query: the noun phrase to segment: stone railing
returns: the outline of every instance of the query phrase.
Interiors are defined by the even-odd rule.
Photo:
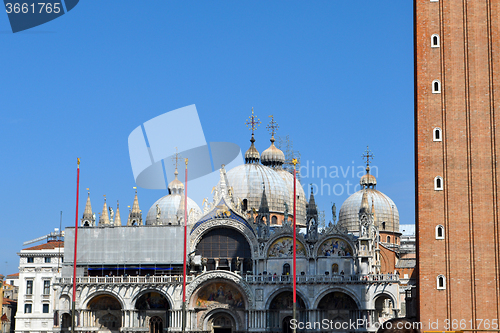
[[[183,278],[182,276],[153,276],[149,277],[143,276],[115,276],[111,277],[76,277],[76,284],[182,284]],[[62,277],[60,278],[56,278],[56,284],[73,284],[73,278]],[[186,283],[193,281],[195,277],[193,276],[187,276]]]
[[[399,277],[394,274],[357,274],[353,275],[297,275],[297,283],[332,283],[336,284],[355,283],[394,283],[399,281]],[[262,283],[279,284],[292,283],[293,279],[291,275],[245,275],[245,281],[249,283]]]
[[[296,281],[301,284],[328,283],[338,284],[353,283],[398,283],[399,277],[394,274],[356,274],[354,275],[298,275]],[[76,278],[76,284],[132,284],[182,284],[182,276],[153,276],[149,277],[143,276],[116,276],[112,277],[80,277]],[[292,283],[292,275],[244,275],[242,279],[251,284],[283,284]],[[64,277],[56,278],[56,284],[73,284],[73,278]],[[197,277],[193,275],[188,275],[186,281],[188,283],[192,282]]]

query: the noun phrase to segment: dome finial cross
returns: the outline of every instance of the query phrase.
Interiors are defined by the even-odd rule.
[[[274,121],[274,116],[272,115],[270,115],[271,120],[269,124],[267,125],[267,129],[272,135],[273,138],[274,136],[274,135],[279,127],[277,123],[277,122]]]
[[[252,106],[252,114],[246,122],[245,124],[246,124],[252,132],[252,137],[254,134],[254,132],[256,129],[261,123],[259,119],[254,115],[254,111]]]
[[[369,150],[369,146],[368,145],[364,154],[362,156],[363,159],[366,159],[366,163],[367,167],[369,166],[370,162],[370,160],[372,160],[374,156],[371,152],[371,150]]]

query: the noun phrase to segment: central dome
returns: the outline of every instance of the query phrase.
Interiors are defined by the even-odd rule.
[[[247,200],[247,210],[253,209],[259,210],[263,191],[265,190],[268,202],[270,212],[276,212],[283,213],[285,208],[284,204],[286,201],[290,208],[288,201],[290,196],[287,185],[280,175],[275,171],[265,166],[258,164],[243,164],[230,170],[227,174],[229,186],[233,188],[234,195],[242,201]]]

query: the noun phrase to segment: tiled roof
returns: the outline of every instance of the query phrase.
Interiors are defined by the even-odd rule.
[[[44,244],[39,245],[28,248],[22,249],[25,250],[38,250],[53,249],[61,247],[64,247],[64,242],[62,241],[51,241]]]
[[[10,299],[4,298],[3,301],[3,305],[16,304],[17,302],[17,301]]]
[[[19,278],[19,273],[15,273],[13,274],[7,275],[6,279],[13,278]]]

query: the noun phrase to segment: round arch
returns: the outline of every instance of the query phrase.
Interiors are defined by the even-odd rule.
[[[88,295],[87,296],[81,304],[81,308],[86,309],[88,308],[90,302],[95,298],[99,296],[107,296],[115,298],[119,303],[121,307],[122,310],[126,308],[124,300],[117,294],[109,291],[97,291]]]
[[[220,307],[238,310],[243,310],[248,308],[248,303],[249,303],[244,291],[237,285],[225,279],[212,279],[200,285],[192,294],[189,300],[189,306],[193,308],[216,308]]]
[[[201,240],[202,236],[213,229],[220,228],[228,228],[236,230],[244,236],[250,246],[251,250],[252,260],[255,254],[258,250],[258,243],[253,230],[248,227],[241,222],[237,222],[233,220],[221,219],[215,220],[210,220],[203,223],[193,230],[191,230],[189,240],[189,246],[190,252],[195,251],[198,244]]]
[[[375,316],[379,322],[384,322],[387,320],[394,318],[394,309],[396,309],[396,304],[395,299],[392,295],[387,292],[382,292],[375,295],[373,299],[374,306],[373,307],[375,310]]]
[[[313,308],[316,309],[318,308],[319,304],[324,297],[329,294],[332,293],[336,292],[343,293],[351,297],[355,303],[357,308],[361,310],[361,303],[359,299],[355,293],[347,289],[336,287],[334,288],[328,288],[320,292],[313,302]]]
[[[267,297],[267,300],[265,305],[265,309],[269,311],[271,304],[276,297],[280,294],[284,292],[292,292],[293,294],[293,289],[289,287],[285,287],[287,288],[281,288],[274,291]],[[311,309],[308,299],[298,288],[297,290],[297,296],[304,302],[305,308],[306,309]]]
[[[168,308],[171,309],[173,303],[171,297],[166,293],[159,289],[152,288],[148,288],[148,289],[141,290],[131,297],[131,305],[135,310],[137,301],[143,296],[147,294],[152,292],[157,293],[164,297],[167,300],[168,304]]]
[[[292,253],[288,253],[283,256],[280,255],[285,253],[281,250],[285,247],[289,247],[293,248],[292,242],[293,234],[282,233],[277,235],[273,237],[265,243],[264,251],[264,255],[268,258],[292,257]],[[297,257],[306,257],[304,258],[310,257],[310,254],[308,248],[305,243],[302,239],[297,238],[297,246],[298,250]],[[280,239],[281,241],[286,243],[281,246],[279,244]],[[271,251],[273,251],[275,255],[271,256]],[[301,250],[304,254],[299,254]]]
[[[374,304],[379,297],[388,298],[392,301],[395,306],[397,303],[397,297],[391,292],[387,290],[385,290],[374,294],[373,299]]]
[[[241,322],[240,317],[230,309],[218,308],[217,308],[210,311],[207,311],[202,317],[200,323],[201,321],[202,326],[201,328],[205,331],[209,330],[209,325],[210,321],[215,319],[219,316],[223,315],[231,318],[232,324],[234,324],[234,330],[232,331],[239,331],[243,326]]]
[[[331,234],[317,241],[313,249],[313,254],[318,257],[322,256],[326,256],[323,254],[319,254],[321,249],[327,242],[331,240],[333,244],[332,243],[332,248],[340,244],[336,244],[333,242],[338,241],[336,242],[340,241],[345,243],[350,251],[350,257],[354,257],[357,253],[356,247],[351,240],[341,235],[333,234]],[[336,249],[331,249],[334,250]]]

